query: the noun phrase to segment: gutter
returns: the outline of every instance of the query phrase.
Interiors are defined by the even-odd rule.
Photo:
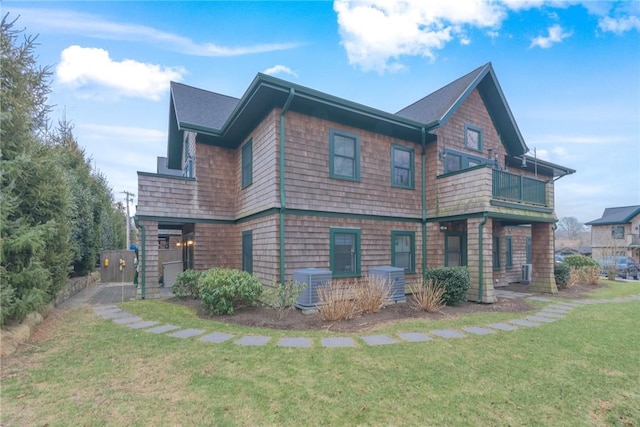
[[[134,219],[135,226],[141,230],[141,252],[140,250],[141,258],[141,273],[140,277],[141,283],[141,299],[145,299],[146,287],[146,227],[140,223],[137,214]]]
[[[423,280],[426,276],[427,266],[427,250],[426,245],[427,239],[426,232],[427,234],[426,219],[427,212],[426,207],[426,130],[424,126],[421,130],[421,143],[422,147],[421,156],[421,175],[422,219],[422,274]]]
[[[483,216],[483,220],[479,223],[478,228],[479,237],[478,241],[479,257],[479,281],[478,302],[482,304],[483,284],[483,263],[484,259],[483,254],[483,228],[486,223],[488,219],[488,213],[485,212]]]
[[[279,172],[279,181],[280,203],[279,228],[279,255],[280,253],[279,271],[280,283],[285,284],[285,225],[286,203],[285,180],[285,116],[295,95],[295,89],[290,87],[289,95],[280,113],[280,135]]]

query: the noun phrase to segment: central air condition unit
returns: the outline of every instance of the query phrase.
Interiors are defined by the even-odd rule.
[[[531,284],[532,266],[531,264],[524,264],[522,265],[521,274],[521,278],[520,282],[526,284]]]
[[[313,268],[306,268],[308,269],[295,270],[293,273],[293,281],[303,285],[302,291],[298,298],[297,302],[293,305],[301,310],[313,309],[317,308],[319,300],[317,293],[317,288],[329,284],[332,279],[332,273],[330,270],[326,270]]]

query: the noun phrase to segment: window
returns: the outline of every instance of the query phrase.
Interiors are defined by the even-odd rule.
[[[392,266],[404,268],[406,273],[411,273],[415,272],[415,233],[411,231],[391,231],[391,248],[392,246],[391,258]]]
[[[506,236],[505,239],[505,264],[506,268],[512,268],[513,266],[513,245],[512,236]]]
[[[360,276],[360,229],[332,229],[330,231],[330,268],[334,277],[355,277]]]
[[[242,189],[252,184],[252,140],[249,140],[242,148]]]
[[[478,151],[482,151],[482,132],[480,128],[470,125],[465,125],[465,146],[470,149]]]
[[[445,173],[454,172],[463,169],[469,168],[480,165],[484,164],[493,163],[493,160],[474,156],[461,152],[453,150],[446,150],[445,165]]]
[[[330,135],[330,177],[334,178],[355,181],[360,181],[360,159],[359,138],[355,135],[343,132],[331,130]]]
[[[466,257],[466,234],[458,232],[447,232],[445,235],[445,267],[452,267],[465,266],[467,262]]]
[[[391,185],[395,187],[414,189],[414,150],[409,148],[398,146],[392,146],[392,156]]]
[[[624,228],[623,224],[618,226],[613,226],[611,230],[611,235],[613,239],[624,239]]]
[[[253,245],[252,230],[242,231],[242,270],[249,273],[253,273]]]
[[[493,269],[498,271],[501,267],[500,258],[500,237],[498,236],[494,236],[493,239],[493,248],[492,252],[493,264]]]
[[[531,238],[532,237],[528,236],[526,238],[526,264],[532,264],[532,251]]]

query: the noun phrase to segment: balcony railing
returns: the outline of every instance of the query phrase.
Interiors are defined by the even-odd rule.
[[[540,180],[497,170],[493,169],[493,197],[514,201],[535,204],[543,206],[547,206],[546,182]]]

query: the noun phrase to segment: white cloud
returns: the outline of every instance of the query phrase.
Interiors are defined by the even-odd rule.
[[[571,36],[571,33],[565,32],[560,25],[556,24],[548,28],[548,36],[539,36],[534,38],[531,43],[530,48],[535,47],[546,48],[550,48],[554,44],[560,42],[564,39]]]
[[[612,32],[619,35],[627,31],[636,30],[640,30],[640,18],[636,16],[628,16],[620,18],[613,18],[608,16],[601,19],[598,25],[600,29],[606,32]]]
[[[296,43],[264,43],[247,46],[228,47],[209,42],[197,42],[177,34],[167,32],[143,25],[111,21],[92,14],[56,9],[28,8],[16,8],[11,11],[21,16],[20,23],[27,26],[51,31],[109,40],[124,40],[138,43],[142,41],[155,44],[165,49],[189,55],[200,56],[235,56],[291,49],[300,45]]]
[[[334,9],[337,14],[340,35],[350,63],[366,71],[373,70],[380,72],[402,70],[405,66],[399,61],[399,57],[408,55],[425,57],[433,59],[435,51],[443,48],[446,44],[454,39],[458,39],[464,44],[470,41],[463,31],[465,27],[491,28],[498,27],[506,15],[504,7],[494,2],[478,0],[433,0],[428,2],[421,0],[363,0],[351,2],[344,0],[335,0]]]
[[[75,89],[83,88],[89,91],[83,95],[90,97],[101,97],[105,95],[117,98],[121,96],[128,97],[138,97],[158,101],[167,90],[171,80],[180,81],[187,70],[181,67],[163,67],[159,65],[144,63],[129,59],[118,61],[111,59],[108,51],[97,48],[86,48],[74,45],[63,50],[61,54],[61,61],[56,68],[56,78],[59,83]]]
[[[269,68],[264,71],[263,73],[269,75],[282,74],[286,74],[290,75],[294,77],[298,77],[298,75],[288,67],[283,65],[276,65],[274,66]]]

